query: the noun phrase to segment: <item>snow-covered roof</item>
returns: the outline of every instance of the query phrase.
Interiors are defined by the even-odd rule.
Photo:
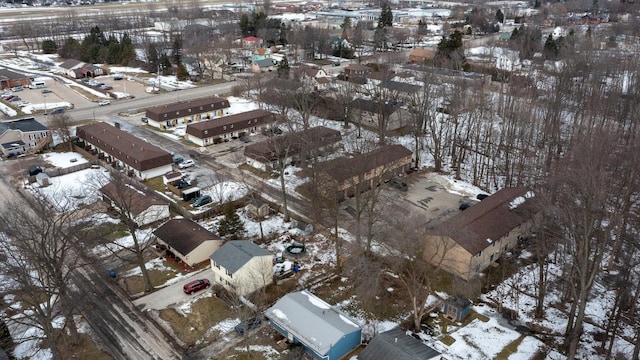
[[[288,294],[282,298],[272,307],[264,313],[273,323],[295,335],[298,340],[321,355],[328,353],[334,345],[346,335],[361,330],[360,326],[354,321],[321,299],[306,291],[301,291]]]

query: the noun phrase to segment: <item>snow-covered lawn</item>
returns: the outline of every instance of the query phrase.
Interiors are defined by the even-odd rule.
[[[81,155],[73,152],[63,152],[61,153],[53,152],[51,153],[47,153],[43,155],[43,159],[50,164],[56,167],[61,168],[66,168],[89,162]]]

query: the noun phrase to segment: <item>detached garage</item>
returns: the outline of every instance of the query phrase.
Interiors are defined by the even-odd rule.
[[[188,219],[171,219],[153,232],[159,244],[163,246],[174,255],[188,265],[192,267],[200,263],[208,260],[210,255],[216,251],[222,244],[223,240],[216,235],[210,232],[198,224]]]

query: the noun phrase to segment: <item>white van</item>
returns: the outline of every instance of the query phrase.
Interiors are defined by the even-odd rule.
[[[43,88],[46,86],[44,81],[33,81],[29,86],[30,89],[34,89]]]

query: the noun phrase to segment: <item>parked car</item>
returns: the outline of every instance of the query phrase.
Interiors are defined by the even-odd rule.
[[[102,100],[98,102],[98,105],[101,106],[105,106],[110,104],[110,101],[106,100]]]
[[[117,81],[122,80],[123,80],[123,76],[121,75],[114,75],[113,79]]]
[[[191,295],[192,294],[203,289],[209,288],[211,285],[209,280],[207,279],[199,279],[189,282],[183,286],[183,290],[185,294]]]
[[[242,136],[239,138],[242,142],[247,143],[251,142],[251,139],[247,136]]]
[[[5,92],[0,93],[0,97],[5,98],[9,96],[10,96],[12,95],[8,92],[4,91]]]
[[[192,185],[188,182],[184,180],[180,180],[174,184],[177,189],[183,189],[187,188]]]
[[[9,101],[14,102],[20,101],[23,99],[19,98],[21,97],[15,96],[11,98],[10,97]]]
[[[174,155],[172,159],[173,163],[177,165],[178,165],[184,161],[185,160],[181,157],[177,155]]]
[[[193,201],[192,206],[193,207],[199,207],[203,206],[212,202],[212,200],[211,196],[207,195],[204,195],[197,198],[197,199]]]
[[[2,97],[6,100],[9,101],[16,96],[13,95],[9,95],[5,97]]]
[[[24,107],[30,104],[29,102],[25,100],[21,100],[18,104],[20,107]]]
[[[46,93],[50,93],[53,91],[47,88],[45,88],[41,90],[41,93],[46,94]]]
[[[256,317],[252,317],[243,321],[235,327],[235,330],[238,334],[243,335],[245,331],[249,331],[256,328],[260,326],[261,322],[261,320],[260,319]]]
[[[105,90],[113,90],[113,87],[108,85],[102,85],[101,84],[100,89]]]
[[[148,123],[148,118],[146,117],[141,117],[141,121],[144,123]]]
[[[408,186],[407,185],[404,181],[397,179],[391,179],[389,183],[391,187],[398,189],[402,191],[406,191],[408,190]]]
[[[490,196],[487,194],[483,194],[481,193],[476,196],[477,199],[482,201],[483,200]]]
[[[460,203],[459,210],[462,211],[463,211],[469,208],[471,205],[467,203],[462,203],[461,205]]]
[[[340,62],[341,61],[336,61],[331,64],[335,67],[342,65],[340,63]]]
[[[49,113],[54,115],[56,114],[60,114],[64,113],[65,109],[63,108],[57,108],[52,111]]]
[[[193,160],[189,159],[183,161],[177,164],[180,169],[185,169],[191,167],[195,165],[195,163]]]
[[[14,92],[24,91],[23,90],[25,89],[21,86],[15,86],[17,87],[13,87],[12,90]]]

